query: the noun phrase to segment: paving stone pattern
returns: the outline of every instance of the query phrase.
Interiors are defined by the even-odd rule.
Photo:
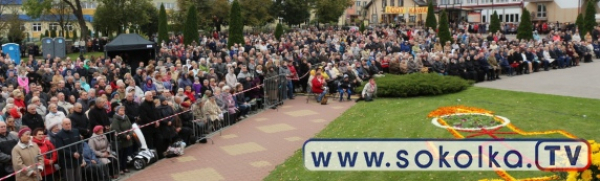
[[[296,151],[301,148],[304,142],[322,130],[328,124],[353,105],[355,101],[345,102],[340,102],[330,99],[329,105],[323,106],[314,101],[306,102],[306,98],[300,96],[296,99],[287,101],[277,110],[267,110],[252,116],[236,124],[213,137],[214,144],[196,144],[187,148],[183,156],[175,158],[165,159],[151,165],[145,169],[121,180],[134,181],[159,180],[164,181],[223,181],[227,180],[234,181],[253,181],[261,180],[269,174],[278,164],[282,163]]]

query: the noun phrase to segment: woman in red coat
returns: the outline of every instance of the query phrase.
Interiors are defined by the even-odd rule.
[[[195,94],[194,90],[193,92],[191,86],[186,86],[185,88],[184,95],[186,95],[191,101],[193,103],[196,101]]]
[[[49,180],[52,181],[54,176],[53,174],[56,172],[55,167],[55,163],[57,163],[58,155],[59,154],[55,151],[48,153],[46,153],[55,149],[55,146],[50,142],[52,141],[48,140],[44,134],[44,132],[43,128],[37,128],[32,132],[32,136],[33,136],[32,142],[36,143],[39,148],[41,153],[43,156],[44,164],[44,168],[41,174],[42,179],[45,181]]]
[[[320,102],[321,102],[322,98],[326,95],[327,91],[328,88],[327,88],[325,79],[322,77],[321,73],[316,73],[315,77],[314,78],[311,83],[312,83],[312,92],[320,95],[317,97],[317,101]]]

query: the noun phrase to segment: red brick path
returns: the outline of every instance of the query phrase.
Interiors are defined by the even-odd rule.
[[[323,106],[311,99],[310,103],[306,104],[306,98],[300,96],[296,99],[288,101],[277,110],[268,110],[250,117],[223,131],[221,135],[213,136],[214,144],[195,144],[185,150],[185,155],[177,158],[164,159],[131,176],[125,176],[127,181],[136,181],[159,180],[164,181],[173,180],[177,181],[194,180],[210,181],[217,180],[246,181],[261,180],[268,175],[270,171],[283,162],[297,150],[301,148],[304,142],[313,136],[355,103],[353,102],[338,102],[330,98],[329,105]]]

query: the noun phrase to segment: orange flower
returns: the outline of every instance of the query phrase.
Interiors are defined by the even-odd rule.
[[[443,126],[446,126],[448,131],[457,139],[464,139],[465,137],[460,132],[453,128],[448,126],[448,123],[440,118],[443,116],[460,113],[476,113],[492,115],[493,117],[493,112],[484,109],[459,105],[457,106],[441,107],[436,110],[429,113],[428,117],[438,117],[438,123]],[[520,135],[526,136],[537,135],[560,134],[568,138],[577,138],[576,136],[566,131],[562,130],[536,131],[524,131],[512,124],[508,124],[506,127]],[[520,179],[516,179],[504,170],[500,168],[495,169],[495,171],[502,180],[509,181],[548,181],[561,179],[557,175],[542,177],[537,177]],[[504,121],[498,117],[494,116],[494,120],[504,124]],[[600,177],[600,174],[597,176]]]
[[[433,118],[433,117],[437,117],[454,114],[461,113],[476,113],[489,114],[493,114],[493,112],[491,111],[479,108],[463,106],[459,105],[457,106],[441,107],[429,113],[428,117]]]

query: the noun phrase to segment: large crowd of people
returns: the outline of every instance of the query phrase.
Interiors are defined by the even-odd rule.
[[[138,148],[132,130],[132,124],[151,124],[141,129],[149,148],[156,149],[160,159],[171,143],[182,141],[189,145],[194,144],[198,138],[227,124],[233,124],[247,117],[253,107],[260,107],[268,99],[293,99],[295,93],[314,93],[320,103],[327,94],[339,93],[339,101],[350,100],[352,94],[358,95],[360,100],[372,101],[378,89],[373,78],[383,74],[437,73],[443,76],[457,76],[478,82],[498,80],[502,74],[519,75],[578,66],[600,56],[599,28],[581,38],[576,29],[556,29],[545,35],[535,34],[532,40],[509,39],[501,32],[469,33],[466,23],[452,26],[453,41],[440,42],[435,30],[417,26],[378,26],[363,32],[341,28],[320,28],[314,27],[287,32],[278,40],[271,34],[247,34],[244,43],[227,47],[227,34],[216,34],[200,37],[190,45],[183,45],[183,36],[172,36],[169,41],[159,43],[161,48],[155,59],[128,66],[127,56],[105,57],[81,57],[74,60],[48,56],[38,59],[31,56],[18,65],[7,55],[0,56],[1,111],[0,138],[0,178],[18,170],[27,169],[6,180],[54,180],[110,180],[128,172],[127,158]],[[285,77],[278,87],[261,86],[266,79],[275,76]],[[122,133],[113,138],[105,133],[112,132]],[[365,85],[363,90],[357,90],[361,85]],[[276,91],[283,86],[286,91]],[[111,154],[118,149],[118,155]],[[279,104],[270,104],[274,108]]]

